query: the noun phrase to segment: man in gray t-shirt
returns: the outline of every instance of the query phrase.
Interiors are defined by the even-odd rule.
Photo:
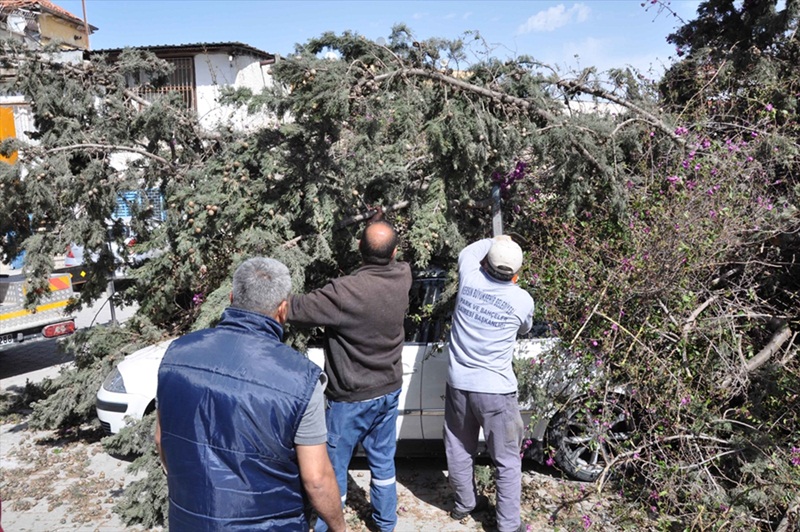
[[[328,455],[323,395],[326,379],[318,366],[282,342],[292,277],[287,267],[273,258],[254,257],[241,264],[234,273],[230,307],[225,309],[216,327],[194,331],[172,342],[159,366],[155,442],[167,475],[169,498],[169,527],[171,531],[219,530],[248,532],[275,529],[308,530],[311,507],[337,532],[346,530],[337,480]]]
[[[517,334],[524,334],[531,329],[534,306],[531,295],[516,285],[517,274],[522,265],[522,249],[507,236],[503,235],[492,239],[484,239],[468,246],[459,254],[459,287],[449,344],[449,362],[445,406],[445,442],[450,483],[455,493],[455,507],[449,515],[458,521],[471,513],[486,509],[486,498],[476,499],[473,475],[474,456],[477,449],[479,430],[483,428],[489,452],[497,468],[497,523],[499,532],[524,531],[526,526],[520,519],[522,422],[517,403],[517,381],[512,368],[512,360]]]

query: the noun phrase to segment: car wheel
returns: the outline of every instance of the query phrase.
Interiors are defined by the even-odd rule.
[[[548,434],[548,442],[555,450],[555,463],[566,473],[577,480],[593,482],[600,476],[611,459],[620,452],[622,447],[632,436],[634,429],[634,423],[628,407],[628,397],[622,393],[612,393],[601,399],[586,396],[576,397],[552,418]]]

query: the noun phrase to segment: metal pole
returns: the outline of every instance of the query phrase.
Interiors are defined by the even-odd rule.
[[[114,279],[115,281],[117,263],[116,262],[116,257],[114,253],[112,244],[110,240],[110,236],[107,235],[106,245],[112,259],[112,269],[108,278],[107,290],[111,321],[114,326],[118,324],[116,317],[116,310],[114,305],[115,287]]]
[[[503,228],[501,206],[501,200],[500,187],[497,183],[492,186],[491,196],[492,200],[492,232],[493,236],[498,236],[503,234]]]
[[[85,35],[86,39],[86,48],[87,52],[90,48],[89,37],[90,32],[89,31],[89,27],[87,19],[86,8],[86,0],[82,0],[83,18]]]
[[[118,324],[116,316],[115,305],[114,307],[115,286],[114,281],[116,273],[112,272],[108,282],[107,290],[109,297],[108,299],[112,325],[116,325]]]

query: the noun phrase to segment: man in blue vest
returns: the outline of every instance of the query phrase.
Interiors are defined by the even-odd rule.
[[[217,327],[193,332],[174,341],[164,356],[158,374],[156,444],[167,474],[169,493],[169,527],[171,531],[308,531],[311,506],[337,531],[345,530],[338,485],[327,453],[323,395],[326,377],[314,363],[281,342],[291,286],[290,272],[282,263],[270,258],[253,258],[243,263],[234,273],[230,307],[225,310]]]

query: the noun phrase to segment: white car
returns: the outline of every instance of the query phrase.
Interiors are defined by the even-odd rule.
[[[520,402],[523,418],[529,425],[524,450],[527,456],[541,462],[551,456],[566,473],[581,480],[593,481],[599,476],[619,443],[627,439],[631,430],[625,391],[616,388],[600,397],[592,396],[590,384],[598,379],[595,366],[588,367],[561,347],[558,337],[549,336],[541,338],[523,338],[518,341],[515,352],[516,365],[536,383]],[[431,309],[441,297],[445,280],[442,272],[438,271],[426,276],[417,276],[411,291],[411,310],[406,325],[406,340],[402,355],[403,379],[397,424],[398,454],[406,454],[400,449],[426,454],[442,448],[445,387],[448,361],[446,344],[442,340],[445,321],[418,314],[423,309]],[[109,374],[97,394],[97,414],[106,432],[116,433],[130,421],[138,420],[155,409],[158,367],[171,339],[130,354]],[[320,347],[310,347],[307,353],[308,358],[322,367],[325,358]]]

